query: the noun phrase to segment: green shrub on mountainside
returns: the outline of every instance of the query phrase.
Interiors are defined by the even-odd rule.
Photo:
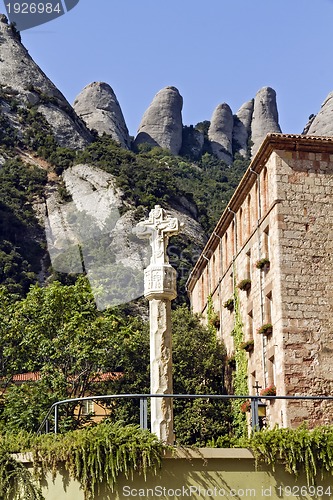
[[[46,172],[34,166],[24,164],[17,158],[6,162],[0,170],[0,283],[5,284],[11,292],[26,293],[30,285],[36,281],[36,274],[40,269],[40,260],[44,254],[43,231],[38,222],[33,208],[33,204],[43,192],[46,181]]]

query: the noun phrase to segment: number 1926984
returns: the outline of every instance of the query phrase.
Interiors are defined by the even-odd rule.
[[[279,497],[311,497],[316,498],[328,496],[326,497],[332,498],[332,494],[333,490],[330,486],[326,487],[320,486],[289,486],[278,486],[277,489]]]
[[[6,5],[9,16],[11,14],[51,14],[55,13],[60,14],[62,13],[62,8],[60,3],[53,4],[48,2],[46,3],[39,2],[37,3],[29,3],[25,2],[21,3],[16,2],[14,3],[7,3]]]

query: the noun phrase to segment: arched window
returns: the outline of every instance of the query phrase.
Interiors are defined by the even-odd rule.
[[[262,191],[261,195],[262,199],[262,211],[263,211],[262,215],[264,215],[267,211],[269,206],[268,193],[268,178],[267,167],[264,167],[262,175],[262,185],[261,189]]]
[[[238,231],[238,236],[239,246],[242,247],[243,245],[243,210],[241,207],[238,213],[238,223],[237,227]]]
[[[224,241],[224,253],[223,251],[224,259],[224,269],[225,271],[228,265],[229,254],[228,243],[228,235],[226,231]]]
[[[230,259],[234,256],[236,252],[235,243],[235,221],[233,220],[231,227],[231,239],[230,243],[231,251]]]
[[[247,198],[247,215],[246,219],[247,223],[247,238],[249,237],[251,233],[252,223],[251,203],[251,195],[249,194]]]
[[[211,290],[213,290],[215,289],[215,285],[217,280],[216,279],[216,261],[215,254],[214,252],[212,259],[212,268],[211,285]]]

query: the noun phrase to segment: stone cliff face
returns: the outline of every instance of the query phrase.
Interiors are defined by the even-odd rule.
[[[327,97],[323,103],[320,110],[316,116],[311,117],[303,133],[307,135],[329,136],[333,136],[333,91]]]
[[[73,201],[65,203],[60,199],[58,192],[51,184],[48,189],[44,209],[40,205],[38,210],[43,219],[46,230],[48,249],[54,269],[60,272],[71,273],[86,273],[93,286],[104,286],[105,290],[96,296],[100,308],[127,302],[143,295],[143,270],[149,264],[150,248],[148,242],[138,239],[133,230],[139,220],[143,220],[142,207],[138,209],[124,202],[122,193],[116,186],[116,180],[112,175],[96,167],[81,164],[67,169],[63,175],[63,181]],[[184,223],[183,236],[192,241],[194,252],[199,252],[207,240],[199,223],[190,215],[191,207],[183,206],[180,199],[178,210],[171,206],[167,211],[170,215],[178,217]]]
[[[130,142],[128,130],[118,101],[115,94],[112,89],[107,83],[99,82],[94,82],[85,87],[82,91],[76,98],[73,105],[74,109],[78,116],[82,118],[88,127],[97,131],[100,136],[104,133],[109,135],[125,149],[130,149]]]
[[[246,102],[234,116],[228,103],[223,103],[217,106],[212,116],[208,132],[208,141],[212,154],[229,165],[232,163],[236,152],[245,158],[255,154],[264,138],[269,133],[282,132],[279,125],[275,91],[269,87],[265,87],[257,92],[256,98]],[[159,92],[143,116],[135,141],[136,145],[146,143],[168,149],[173,154],[191,154],[194,159],[199,158],[204,146],[204,137],[201,131],[197,130],[193,127],[184,127],[182,137],[182,120],[181,113],[183,101],[177,89],[173,87],[167,87]],[[252,151],[249,151],[249,139],[253,142]]]
[[[173,154],[177,155],[181,149],[182,143],[182,110],[183,100],[178,90],[174,87],[166,87],[157,93],[152,102],[144,114],[139,127],[135,142],[136,146],[142,143],[147,143],[167,149]]]
[[[228,164],[232,163],[235,153],[239,153],[242,157],[247,157],[255,154],[263,140],[268,133],[282,132],[278,122],[278,115],[275,91],[269,87],[264,87],[257,93],[255,98],[242,105],[234,116],[227,103],[220,104],[214,111],[208,133],[211,150],[214,155]],[[251,152],[249,150],[249,139],[253,144]]]
[[[5,16],[0,15],[0,48],[1,52],[0,65],[0,86],[4,93],[12,96],[21,103],[27,105],[28,103],[36,106],[39,112],[43,114],[50,125],[60,146],[68,147],[76,149],[83,147],[91,141],[91,135],[82,121],[75,113],[73,109],[61,93],[47,77],[30,56],[28,52],[21,43],[18,36],[8,24]],[[7,118],[14,123],[14,127],[19,128],[18,124],[9,112]]]

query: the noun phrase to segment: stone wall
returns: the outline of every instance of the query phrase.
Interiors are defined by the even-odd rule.
[[[208,294],[212,296],[215,311],[220,314],[221,324],[219,334],[226,347],[229,359],[234,353],[234,340],[231,334],[235,319],[235,312],[226,309],[223,304],[233,296],[233,287],[246,278],[251,279],[251,288],[247,291],[238,290],[243,327],[244,341],[254,339],[254,350],[248,353],[248,394],[255,394],[253,386],[257,380],[262,388],[275,384],[278,395],[331,395],[333,387],[333,367],[331,360],[333,349],[332,318],[332,286],[331,282],[333,218],[332,208],[333,180],[333,143],[326,140],[307,140],[300,136],[280,136],[278,148],[271,147],[268,139],[246,173],[203,252],[205,262],[198,260],[189,287],[193,310],[206,316]],[[328,403],[308,401],[292,402],[279,400],[268,403],[268,425],[295,426],[307,419],[311,425],[330,422],[333,411]],[[257,333],[264,324],[272,324],[272,334],[265,335]],[[256,264],[263,258],[269,259],[269,268],[258,269]]]
[[[333,366],[332,362],[333,344],[332,317],[332,247],[333,225],[332,197],[333,193],[333,155],[325,153],[279,151],[276,161],[278,196],[283,200],[278,210],[280,229],[282,313],[282,327],[284,354],[284,373],[286,394],[331,395],[333,388]],[[310,423],[330,423],[332,413],[325,404],[302,402],[297,409],[289,412],[289,421],[293,424],[301,423],[306,418],[310,418]]]

